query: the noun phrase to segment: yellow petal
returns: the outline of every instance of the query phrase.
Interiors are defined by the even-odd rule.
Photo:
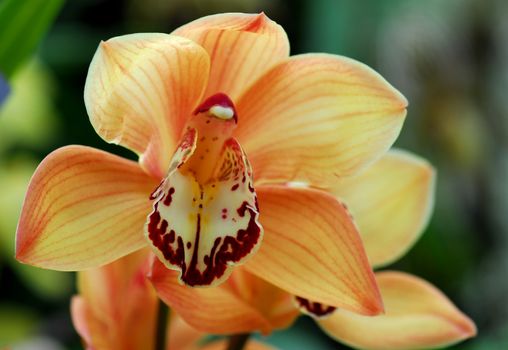
[[[433,208],[435,185],[435,171],[428,162],[407,152],[396,150],[388,153],[364,172],[357,176],[341,179],[333,190],[336,195],[347,204],[359,228],[370,261],[373,266],[385,265],[392,262],[404,254],[416,241],[424,230]]]
[[[401,349],[423,349],[441,347],[452,344],[476,335],[476,328],[473,322],[453,305],[448,298],[433,286],[424,280],[408,274],[399,272],[381,272],[376,275],[385,305],[385,314],[374,317],[365,317],[342,310],[338,310],[329,318],[318,321],[321,327],[331,336],[351,346],[366,349],[392,350]]]
[[[247,153],[254,169],[257,182],[303,181],[324,189],[335,183],[338,177],[354,174],[379,158],[392,144],[398,135],[405,117],[407,100],[374,71],[361,63],[344,57],[324,54],[307,54],[292,57],[279,64],[261,77],[240,99],[237,105],[239,123],[235,134]]]
[[[21,262],[45,268],[60,270],[79,270],[98,266],[112,261],[146,245],[143,235],[143,227],[146,216],[150,211],[149,195],[157,183],[145,174],[136,163],[92,148],[80,146],[69,146],[58,149],[46,157],[37,169],[31,180],[24,203],[16,235],[16,258]]]
[[[261,247],[254,257],[244,265],[252,273],[295,295],[328,305],[339,307],[370,315],[382,312],[383,307],[373,274],[358,233],[346,210],[337,199],[325,192],[311,189],[276,186],[262,186],[257,189],[260,208],[260,221],[265,231],[264,238]]]
[[[250,85],[263,73],[276,63],[289,56],[289,42],[283,28],[267,17],[264,13],[254,14],[229,13],[209,16],[201,18],[175,30],[172,34],[186,37],[202,45],[210,55],[211,61],[210,77],[205,97],[221,91],[227,94],[235,100],[243,90]]]
[[[78,288],[81,296],[73,298],[71,308],[73,320],[76,329],[90,349],[153,349],[158,300],[152,287],[146,277],[149,267],[148,250],[142,250],[102,267],[78,272]]]
[[[217,334],[227,334],[249,332],[253,330],[270,330],[270,323],[260,312],[222,285],[214,288],[192,288],[178,283],[178,273],[165,267],[160,261],[156,260],[153,265],[151,279],[159,297],[181,316],[191,326],[200,331]]]
[[[85,102],[92,125],[100,136],[108,142],[119,144],[132,150],[139,155],[142,166],[153,175],[161,178],[166,174],[171,156],[180,137],[186,120],[200,101],[208,79],[209,63],[208,55],[200,46],[185,38],[163,34],[144,33],[117,37],[101,43],[91,63],[85,86]]]

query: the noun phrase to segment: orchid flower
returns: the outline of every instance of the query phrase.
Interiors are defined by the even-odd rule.
[[[128,350],[153,349],[156,330],[157,309],[158,299],[156,294],[147,277],[152,258],[148,250],[144,249],[124,257],[102,267],[92,269],[78,273],[78,283],[79,295],[73,297],[71,305],[72,320],[77,331],[81,337],[87,350],[116,349]],[[177,314],[173,312],[166,330],[169,335],[166,350],[201,350],[224,349],[226,344],[224,339],[206,343],[205,334],[190,327]],[[259,342],[252,341],[247,344],[245,350],[272,350],[268,346]]]
[[[248,272],[246,267],[264,257],[255,256],[245,267],[235,270],[227,282],[215,289],[189,289],[177,283],[173,271],[168,271],[161,263],[156,261],[152,270],[151,280],[161,298],[175,310],[192,326],[202,331],[222,334],[252,332],[258,331],[267,334],[274,330],[288,327],[299,316],[299,311],[314,318],[325,332],[337,340],[357,348],[368,349],[416,349],[440,347],[452,344],[476,335],[476,328],[473,322],[453,305],[441,292],[424,280],[406,273],[391,271],[376,272],[376,277],[384,303],[385,313],[376,317],[360,315],[350,311],[292,295]],[[413,245],[423,232],[432,210],[434,194],[435,172],[425,160],[404,151],[392,150],[361,174],[338,182],[331,192],[348,205],[359,227],[372,268],[382,267],[398,259]],[[290,223],[284,223],[277,228],[282,231],[293,231]],[[257,255],[263,255],[263,246]]]
[[[289,57],[289,43],[283,29],[262,13],[257,15],[243,14],[222,14],[202,18],[177,29],[171,34],[136,34],[117,37],[101,43],[91,63],[85,87],[85,102],[92,126],[104,140],[130,148],[140,157],[137,163],[85,146],[68,146],[55,151],[46,157],[35,172],[28,189],[17,232],[16,257],[21,262],[55,270],[82,270],[103,265],[149,245],[165,268],[179,271],[179,281],[190,286],[212,286],[225,281],[236,265],[243,264],[249,272],[294,295],[362,314],[375,315],[383,311],[380,294],[357,228],[348,211],[331,191],[338,181],[358,173],[380,158],[391,146],[399,133],[406,114],[407,100],[377,73],[365,65],[345,57],[323,54],[306,54]],[[302,187],[290,185],[304,182]]]

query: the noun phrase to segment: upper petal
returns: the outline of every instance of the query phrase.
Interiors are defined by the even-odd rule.
[[[146,245],[143,235],[143,225],[151,204],[148,197],[156,182],[145,174],[136,163],[93,148],[78,146],[69,146],[58,149],[46,157],[40,164],[32,178],[27,192],[16,234],[16,258],[21,262],[45,268],[60,270],[78,270],[98,266],[112,261]]]
[[[345,178],[338,181],[333,191],[337,196],[347,204],[358,225],[370,261],[373,266],[385,265],[392,262],[404,254],[416,241],[424,230],[433,209],[435,185],[435,171],[428,162],[410,153],[398,150],[392,150],[358,176]]]
[[[239,124],[235,134],[249,156],[258,182],[304,181],[321,188],[330,186],[340,177],[354,174],[380,157],[392,144],[398,135],[405,117],[407,100],[377,73],[363,64],[341,56],[321,54],[307,54],[292,57],[280,63],[264,75],[242,96],[237,104]]]
[[[244,266],[252,273],[295,295],[328,305],[340,307],[364,314],[379,314],[383,309],[381,299],[359,235],[345,208],[333,196],[318,190],[277,186],[260,186],[257,191],[260,207],[260,221],[266,233],[259,252]]]
[[[376,275],[385,305],[385,314],[374,317],[367,317],[351,313],[345,310],[337,310],[331,317],[317,321],[323,329],[331,336],[354,347],[383,350],[440,348],[474,336],[476,332],[476,328],[473,322],[453,305],[448,298],[428,282],[414,276],[399,272],[381,272]]]
[[[263,73],[276,63],[289,56],[289,43],[285,32],[282,27],[270,19],[263,13],[257,14],[227,13],[204,17],[194,21],[175,30],[172,34],[186,37],[198,43],[206,49],[211,59],[211,67],[209,83],[205,94],[206,96],[219,92],[224,92],[235,100],[243,90],[250,85]]]
[[[194,42],[184,38],[165,34],[144,33],[116,37],[101,43],[91,63],[86,81],[84,97],[91,123],[99,135],[108,142],[119,144],[132,150],[139,155],[142,166],[154,176],[162,177],[166,174],[168,165],[186,120],[200,100],[208,79],[209,65],[209,57],[205,50]]]

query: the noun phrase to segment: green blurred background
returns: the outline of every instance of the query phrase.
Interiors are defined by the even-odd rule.
[[[407,256],[391,267],[422,276],[440,288],[478,324],[480,336],[453,348],[474,350],[508,348],[508,214],[508,98],[508,2],[503,0],[152,0],[137,1],[73,0],[0,0],[0,95],[7,90],[1,80],[8,80],[11,91],[0,107],[0,345],[16,344],[18,349],[80,349],[80,341],[69,320],[69,300],[74,291],[73,274],[45,271],[17,264],[13,259],[15,226],[28,180],[39,161],[55,148],[69,144],[89,145],[132,158],[129,152],[106,144],[97,136],[88,121],[83,101],[83,87],[89,63],[100,40],[132,32],[169,32],[192,19],[218,12],[264,12],[287,30],[294,54],[306,52],[325,52],[345,55],[367,63],[405,94],[410,102],[408,118],[397,145],[420,154],[430,160],[439,171],[435,214],[425,234]],[[282,349],[346,349],[321,333],[311,320],[302,317],[290,330],[273,333],[267,340]]]

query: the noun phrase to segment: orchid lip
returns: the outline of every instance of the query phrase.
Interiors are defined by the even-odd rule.
[[[253,185],[253,174],[245,153],[237,141],[231,136],[237,120],[234,105],[227,95],[218,93],[205,100],[195,111],[189,120],[179,146],[174,154],[167,176],[149,197],[153,202],[153,211],[149,214],[145,227],[145,235],[159,259],[169,268],[180,271],[180,282],[190,286],[206,286],[218,284],[226,279],[232,271],[233,265],[242,263],[257,250],[262,237],[262,228],[258,221],[259,212],[256,195]]]

